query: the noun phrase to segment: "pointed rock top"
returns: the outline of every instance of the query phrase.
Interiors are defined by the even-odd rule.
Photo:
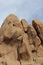
[[[38,19],[34,19],[32,22],[33,25],[34,23],[38,25],[39,23],[41,26],[42,22]]]

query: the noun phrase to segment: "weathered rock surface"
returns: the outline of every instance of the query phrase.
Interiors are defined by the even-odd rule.
[[[23,20],[22,18],[21,23],[25,33],[26,32],[27,32],[28,23],[27,22],[24,18]]]
[[[28,25],[28,32],[27,32],[29,40],[31,45],[33,44],[35,46],[36,50],[36,52],[38,48],[41,43],[41,41],[39,37],[37,36],[37,32],[36,31],[32,25]],[[36,43],[36,41],[37,41],[37,42]]]
[[[32,21],[32,25],[29,25],[25,19],[22,19],[21,22],[19,21],[18,17],[13,14],[9,14],[11,15],[7,16],[2,25],[0,29],[0,65],[43,65],[43,23],[42,23],[38,20],[37,19]]]
[[[37,33],[40,38],[42,42],[43,45],[43,23],[42,23],[37,19],[36,19],[32,21],[33,26],[37,32]]]

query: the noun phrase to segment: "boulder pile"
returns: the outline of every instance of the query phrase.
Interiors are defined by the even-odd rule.
[[[43,23],[41,22],[39,22],[41,21],[37,19],[33,20],[31,25],[27,23],[28,22],[24,19],[23,19],[20,21],[16,15],[12,14],[8,15],[10,16],[7,16],[0,28],[0,65],[43,65]]]

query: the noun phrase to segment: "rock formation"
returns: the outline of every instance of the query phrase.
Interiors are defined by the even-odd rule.
[[[25,19],[22,19],[20,22],[18,18],[18,17],[13,14],[9,14],[11,15],[7,16],[2,25],[0,29],[0,65],[43,65],[43,23],[40,22],[40,21],[36,19],[32,21],[32,25],[29,25]]]

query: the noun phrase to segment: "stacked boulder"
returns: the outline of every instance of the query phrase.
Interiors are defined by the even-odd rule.
[[[20,22],[17,16],[13,14],[9,14],[11,15],[7,16],[2,25],[0,29],[0,65],[30,65],[28,64],[33,65],[35,65],[35,63],[40,63],[38,64],[43,63],[43,59],[40,59],[40,57],[43,58],[43,23],[42,23],[38,20],[37,19],[32,21],[32,25],[29,25],[25,19],[22,19]]]

